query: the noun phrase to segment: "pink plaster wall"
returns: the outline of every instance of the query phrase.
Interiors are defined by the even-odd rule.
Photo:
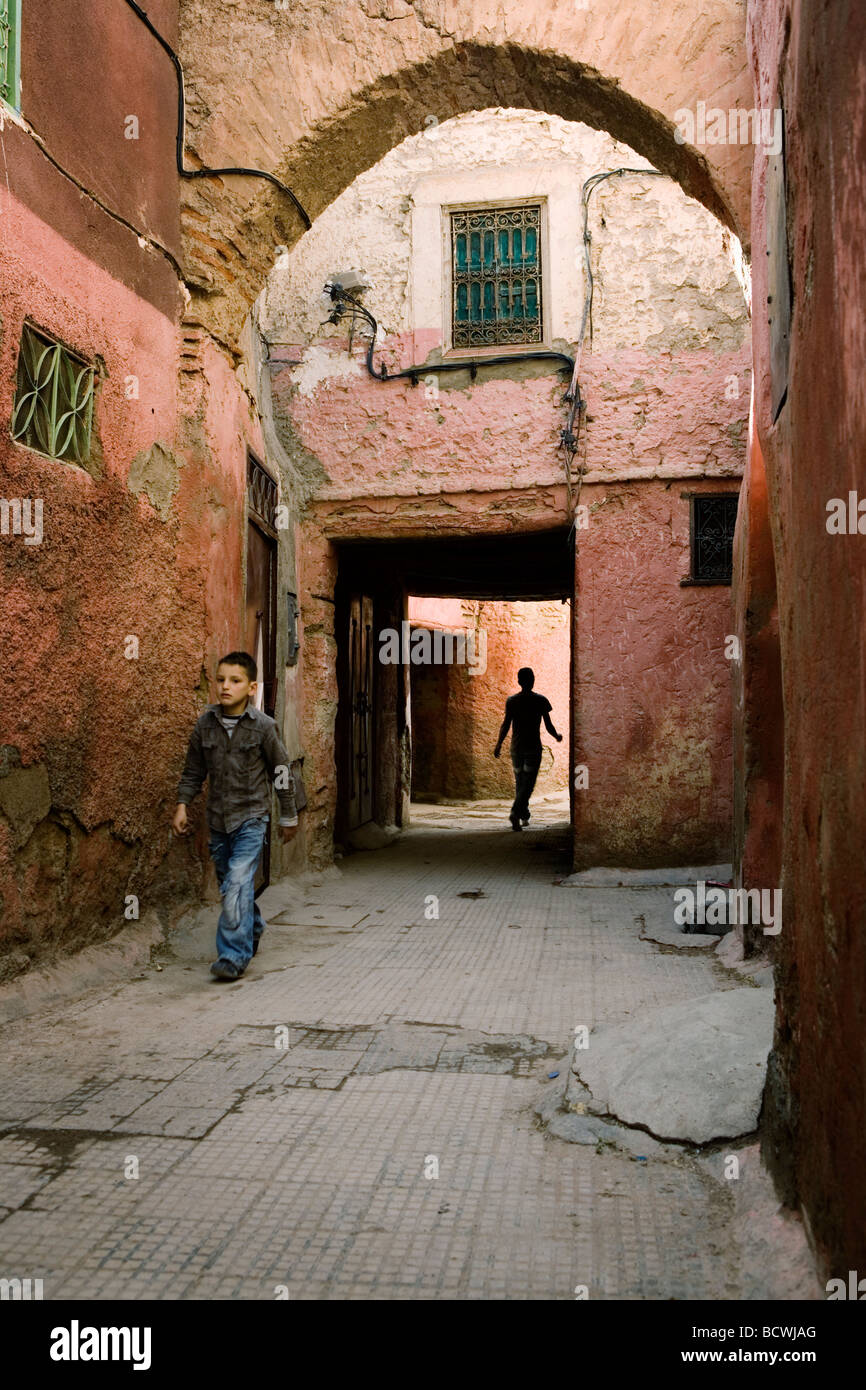
[[[585,355],[580,384],[590,406],[580,454],[592,479],[611,480],[584,487],[583,503],[601,502],[588,532],[581,530],[575,621],[580,654],[573,693],[574,737],[590,767],[590,788],[578,791],[575,853],[579,863],[657,864],[727,860],[731,851],[730,673],[723,638],[733,630],[729,588],[680,588],[689,567],[689,506],[678,494],[684,489],[737,490],[746,447],[750,389],[748,348],[735,352],[650,353],[632,350]],[[559,435],[564,419],[561,376],[528,376],[515,366],[502,375],[457,378],[453,389],[371,379],[364,370],[352,373],[332,342],[293,374],[289,364],[274,372],[275,409],[300,457],[322,466],[329,480],[317,489],[310,513],[331,539],[516,532],[568,522]],[[491,777],[481,750],[494,743],[505,695],[516,689],[517,654],[503,619],[490,682],[493,698],[483,703],[466,673],[426,672],[415,679],[414,721],[427,731],[414,785],[455,797],[510,794],[507,763],[496,765]],[[405,367],[418,345],[392,337],[383,344],[376,360]],[[569,644],[561,642],[562,662],[548,673],[539,658],[537,687],[559,689]],[[436,710],[449,704],[461,712],[461,733],[452,747]],[[305,699],[307,712],[327,691],[327,676],[317,674]],[[557,699],[554,719],[565,734],[567,699]],[[321,603],[307,599],[320,645]],[[316,766],[327,767],[326,734],[321,730]],[[569,756],[569,738],[557,747],[558,765]]]
[[[731,590],[728,586],[680,587],[679,579],[689,573],[689,503],[680,496],[684,485],[655,482],[583,487],[580,502],[590,507],[589,527],[578,533],[575,620],[575,765],[588,768],[588,787],[575,790],[575,863],[579,868],[593,864],[630,865],[723,862],[730,856],[731,792],[730,673],[724,653],[725,635],[732,632]],[[719,483],[689,484],[689,490],[720,491]]]
[[[290,366],[272,372],[275,409],[287,418],[300,445],[320,461],[330,480],[318,495],[322,499],[438,491],[489,490],[559,482],[563,476],[559,434],[566,420],[562,400],[569,379],[563,373],[513,381],[481,373],[473,385],[465,377],[465,389],[413,387],[408,381],[376,382],[365,372],[333,376],[305,393],[295,387]],[[594,476],[637,470],[649,476],[703,471],[739,476],[742,469],[749,408],[748,346],[737,352],[718,354],[708,350],[672,356],[635,351],[586,355],[580,376],[584,395],[591,403],[587,433],[588,460]],[[389,338],[382,360],[409,365],[411,344]],[[334,371],[345,371],[346,357],[334,359]],[[733,377],[739,394],[730,392]]]
[[[246,440],[262,447],[253,413],[224,357],[205,341],[186,351],[183,390],[178,396],[178,324],[66,240],[2,188],[0,418],[11,419],[21,325],[26,316],[86,357],[104,362],[95,404],[91,469],[51,460],[0,435],[3,496],[44,499],[44,537],[41,545],[25,546],[21,537],[3,536],[0,545],[4,598],[4,652],[22,697],[2,713],[4,776],[0,777],[0,885],[5,971],[13,973],[43,951],[110,936],[124,925],[125,895],[137,894],[142,915],[152,906],[174,911],[197,892],[202,880],[203,842],[170,843],[169,819],[189,728],[206,698],[214,659],[240,635]],[[134,282],[136,255],[147,265],[149,256],[129,233],[128,264]],[[139,659],[125,659],[126,637],[138,637]],[[156,442],[161,450],[143,475],[140,462]],[[138,399],[127,395],[126,382],[138,378]]]
[[[739,660],[733,661],[734,863],[738,886],[753,888],[779,887],[781,872],[782,834],[781,811],[784,793],[784,720],[777,586],[765,466],[757,432],[751,430],[747,471],[743,481],[734,551],[735,630],[740,647]],[[765,938],[760,927],[747,923],[736,927],[749,955],[775,945],[772,939]]]

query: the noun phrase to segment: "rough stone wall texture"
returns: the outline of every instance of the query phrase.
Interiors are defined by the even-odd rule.
[[[782,90],[787,124],[787,251],[794,285],[787,402],[773,421],[766,248],[776,248],[768,213],[767,161],[756,161],[753,188],[755,338],[755,421],[766,469],[777,576],[785,722],[785,798],[783,824],[783,927],[776,946],[777,1027],[765,1098],[765,1154],[788,1200],[801,1205],[822,1261],[833,1278],[866,1266],[866,1169],[862,1158],[866,1120],[864,994],[866,963],[862,882],[866,764],[866,684],[863,672],[866,578],[866,541],[861,534],[828,534],[827,503],[854,490],[862,498],[866,432],[863,378],[866,288],[864,170],[866,166],[866,33],[861,6],[852,0],[828,6],[809,0],[775,0],[750,6],[749,45],[759,105],[774,107]]]
[[[111,935],[123,925],[126,894],[138,895],[141,909],[178,906],[200,887],[204,846],[170,842],[168,820],[190,725],[210,695],[207,682],[215,657],[237,638],[242,567],[245,438],[258,439],[254,419],[225,358],[205,340],[184,349],[184,392],[177,396],[178,325],[110,276],[6,193],[1,224],[11,235],[4,237],[0,354],[0,416],[11,418],[21,326],[26,315],[102,367],[95,401],[93,458],[86,468],[49,459],[10,440],[0,443],[4,496],[43,499],[43,542],[31,546],[12,535],[2,537],[4,654],[20,683],[23,698],[3,713],[0,783],[0,891],[3,901],[4,970],[12,973],[49,948],[68,948]],[[127,399],[125,384],[130,375],[138,378],[138,398]],[[127,637],[138,638],[138,659],[126,659]]]
[[[542,726],[543,759],[536,788],[539,794],[562,789],[568,782],[568,734],[570,699],[570,605],[558,602],[538,603],[410,598],[409,616],[413,626],[464,631],[483,629],[486,634],[486,668],[471,676],[465,665],[412,666],[412,795],[460,799],[513,797],[514,781],[509,757],[510,733],[499,761],[492,757],[508,696],[518,691],[517,672],[524,664],[532,667],[536,675],[535,690],[548,697],[553,707],[551,719],[564,741],[558,745]]]
[[[731,793],[730,674],[724,642],[733,625],[729,586],[680,587],[679,579],[689,574],[689,505],[677,485],[658,482],[584,487],[581,500],[589,507],[589,527],[578,534],[574,693],[577,707],[574,764],[587,768],[588,786],[574,791],[576,866],[720,862],[730,854]],[[718,485],[701,484],[695,490],[718,491]]]
[[[22,326],[26,318],[98,367],[91,456],[83,467],[50,459],[5,437],[0,442],[3,497],[41,499],[44,534],[39,545],[5,533],[1,541],[4,655],[19,684],[20,698],[3,712],[0,728],[0,973],[13,974],[38,956],[110,936],[123,926],[127,895],[137,895],[141,914],[156,907],[171,917],[200,892],[206,858],[201,812],[195,842],[171,842],[168,821],[190,726],[210,694],[214,660],[240,633],[246,445],[263,448],[256,415],[241,378],[201,332],[182,323],[184,292],[179,279],[179,198],[174,166],[176,87],[169,60],[125,5],[100,18],[97,43],[91,5],[50,1],[49,9],[24,6],[21,115],[2,115],[6,168],[0,201],[0,418],[11,420]],[[171,40],[176,34],[177,4],[156,0],[149,12]],[[139,118],[138,140],[125,139],[127,115]],[[127,659],[128,637],[138,639],[138,659]]]
[[[301,643],[298,682],[305,758],[304,776],[309,802],[305,815],[307,842],[312,861],[317,864],[329,862],[333,855],[333,837],[337,803],[337,774],[335,758],[335,732],[338,706],[337,655],[334,597],[338,573],[337,550],[309,517],[298,529],[297,540]]]
[[[531,172],[536,197],[564,190],[563,214],[548,231],[562,301],[554,307],[563,339],[577,340],[581,320],[584,277],[582,186],[587,177],[605,169],[651,167],[633,148],[585,124],[538,113],[497,108],[447,119],[400,143],[355,179],[317,219],[314,227],[271,271],[260,299],[260,326],[268,338],[306,346],[344,337],[344,329],[324,323],[329,307],[321,298],[323,287],[336,270],[364,270],[370,289],[363,297],[387,338],[439,329],[439,316],[427,322],[423,292],[414,293],[413,257],[423,257],[422,275],[442,258],[441,236],[431,246],[426,229],[412,214],[426,202],[429,185],[446,201],[466,202],[478,197],[479,181],[494,172],[499,198],[508,197],[525,170]],[[627,176],[607,180],[591,195],[589,218],[595,293],[594,348],[679,350],[712,346],[717,350],[738,350],[747,335],[743,299],[726,246],[731,235],[671,178]]]
[[[751,107],[752,94],[743,46],[744,3],[734,0],[710,7],[702,0],[676,0],[651,21],[642,0],[612,0],[589,7],[551,4],[543,0],[415,0],[307,0],[285,7],[262,0],[181,0],[182,52],[190,88],[187,140],[190,156],[207,165],[246,165],[279,174],[292,187],[311,217],[316,217],[360,174],[406,137],[464,112],[504,107],[542,111],[608,131],[672,177],[745,239],[748,232],[750,145],[728,143],[697,148],[675,140],[677,112],[704,100],[725,110]],[[184,227],[186,272],[198,291],[198,311],[218,335],[230,343],[272,264],[275,240],[291,246],[303,232],[303,222],[286,196],[260,180],[198,180],[185,187]]]
[[[467,173],[533,168],[535,193],[543,196],[567,182],[569,205],[550,218],[549,282],[558,284],[556,343],[568,350],[579,334],[584,291],[580,184],[591,171],[634,164],[638,156],[598,131],[534,113],[497,111],[462,116],[403,143],[345,191],[271,275],[258,307],[260,328],[289,359],[272,369],[274,408],[285,438],[319,461],[328,478],[317,497],[351,497],[556,482],[563,476],[557,446],[566,376],[529,363],[484,370],[474,383],[463,373],[381,384],[364,369],[361,329],[350,355],[343,325],[327,325],[321,289],[334,270],[365,269],[372,284],[363,301],[383,326],[377,358],[397,370],[416,362],[439,360],[447,335],[446,310],[437,302],[438,318],[418,320],[431,306],[417,303],[412,288],[441,256],[441,245],[413,240],[411,201],[432,173],[443,195],[465,184]],[[714,218],[667,179],[629,178],[604,184],[590,205],[594,286],[592,351],[584,356],[581,383],[590,406],[586,435],[589,476],[738,474],[742,466],[749,398],[748,315],[722,230]]]

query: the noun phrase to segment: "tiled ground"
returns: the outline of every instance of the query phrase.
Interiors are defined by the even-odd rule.
[[[283,1288],[290,1298],[572,1298],[579,1284],[594,1298],[705,1299],[737,1297],[742,1274],[729,1188],[690,1156],[642,1163],[613,1149],[572,1146],[543,1133],[532,1109],[577,1025],[618,1021],[639,1011],[738,983],[707,952],[671,954],[639,939],[640,890],[562,888],[553,881],[568,871],[562,804],[551,800],[519,836],[504,825],[504,807],[417,808],[412,829],[390,849],[353,856],[299,898],[296,885],[269,889],[264,946],[241,983],[216,985],[207,974],[215,912],[209,909],[177,941],[161,969],[3,1029],[0,1123],[0,1276],[43,1277],[45,1298],[275,1298]]]

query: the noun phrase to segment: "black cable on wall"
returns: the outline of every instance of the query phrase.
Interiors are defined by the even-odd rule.
[[[182,178],[193,179],[211,176],[241,175],[265,179],[286,195],[292,201],[308,230],[312,225],[311,219],[292,190],[269,172],[245,167],[235,167],[187,169],[184,164],[185,116],[185,99],[184,76],[181,62],[177,54],[168,42],[156,28],[143,8],[134,0],[125,1],[169,56],[175,68],[178,87],[178,113],[176,143],[176,155],[177,171]]]

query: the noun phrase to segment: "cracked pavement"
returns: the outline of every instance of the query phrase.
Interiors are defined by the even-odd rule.
[[[743,983],[706,948],[672,953],[642,938],[642,915],[664,889],[566,888],[568,831],[562,799],[540,799],[529,829],[516,836],[504,822],[506,803],[413,807],[413,826],[388,849],[351,856],[316,879],[275,884],[261,900],[270,926],[244,979],[220,986],[208,976],[217,908],[210,906],[189,917],[154,963],[124,982],[109,984],[5,1025],[0,1093],[0,1274],[44,1279],[44,1298],[289,1299],[574,1299],[576,1288],[601,1299],[706,1299],[790,1296],[792,1235],[766,1240],[757,1259],[741,1215],[775,1233],[779,1220],[753,1145],[743,1148],[739,1183],[723,1180],[724,1150],[565,1142],[535,1111],[565,1074],[574,1027],[619,1022],[639,1012]]]

